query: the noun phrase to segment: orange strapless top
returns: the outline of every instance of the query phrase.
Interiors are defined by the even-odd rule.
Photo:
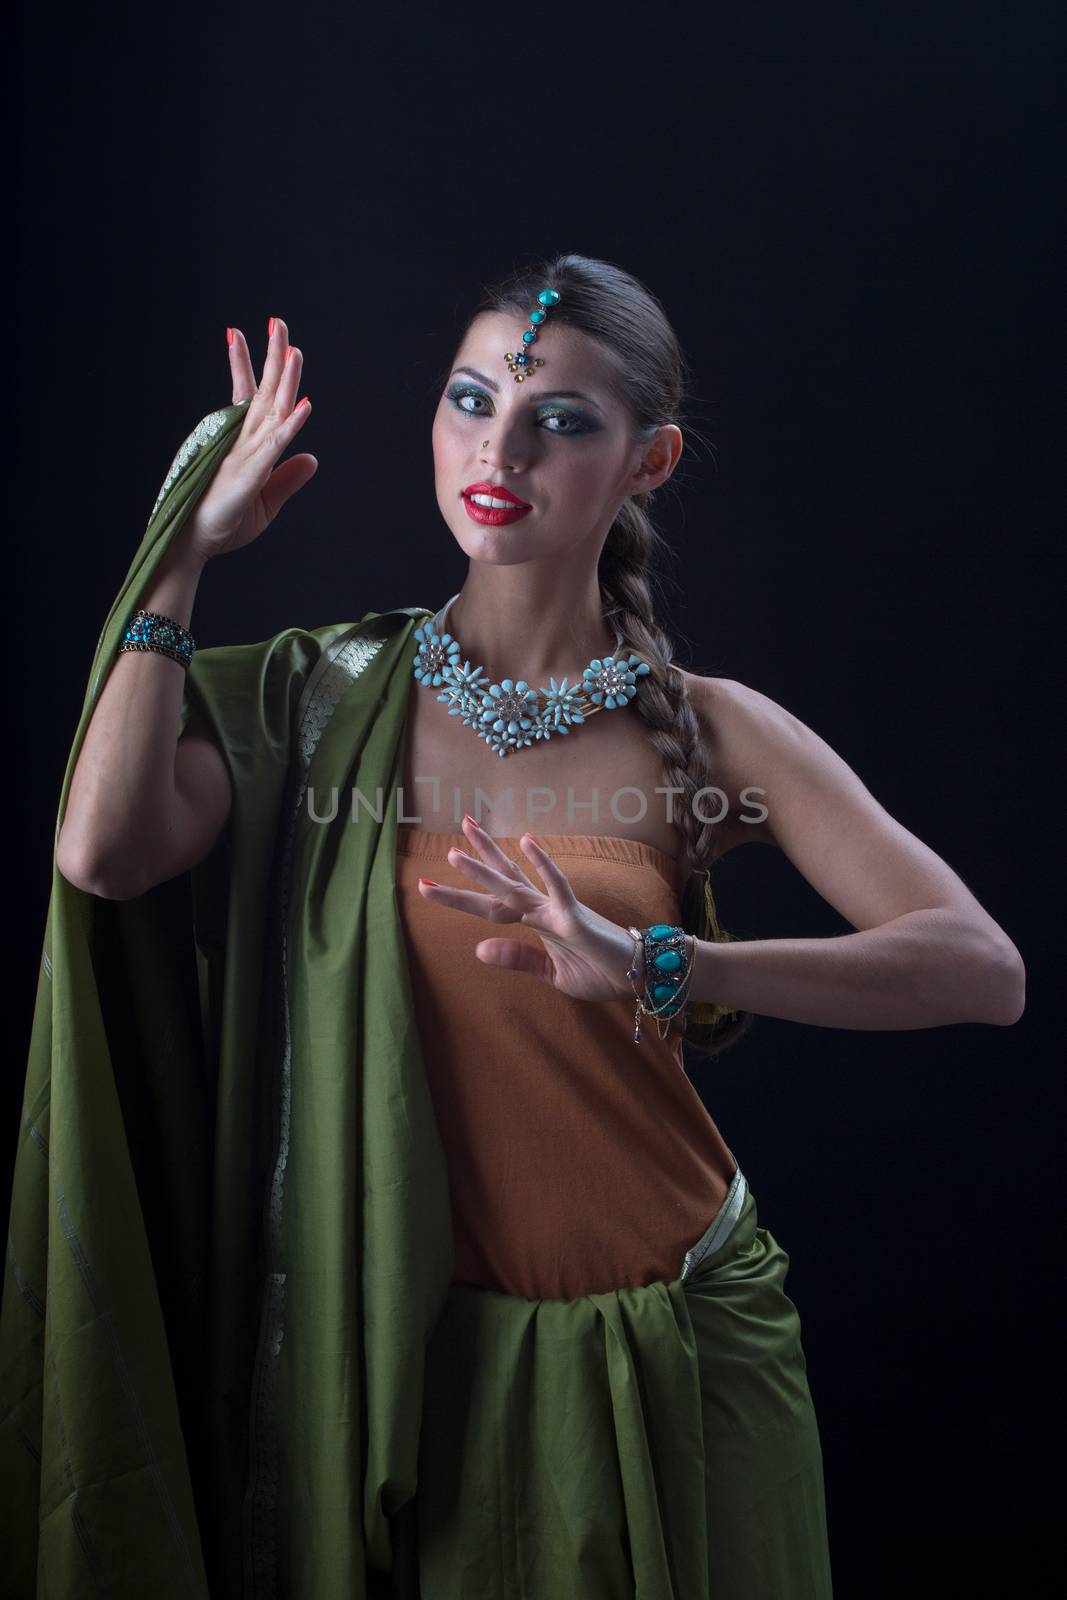
[[[446,859],[454,845],[475,854],[465,836],[400,825],[397,835],[396,888],[424,1061],[448,1167],[456,1260],[454,1280],[529,1298],[565,1298],[678,1278],[686,1250],[699,1239],[723,1201],[737,1164],[684,1070],[681,1037],[674,1031],[661,1041],[653,1018],[643,1018],[641,1044],[633,1044],[634,1001],[577,1002],[532,976],[486,965],[473,954],[477,942],[501,935],[542,947],[536,932],[519,924],[491,924],[472,914],[430,903],[417,889],[420,875],[457,888],[480,889]],[[615,835],[535,835],[568,877],[579,900],[623,927],[677,921],[681,868],[656,847]],[[538,882],[515,837],[494,841]]]

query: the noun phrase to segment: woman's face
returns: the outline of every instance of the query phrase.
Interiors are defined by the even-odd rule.
[[[530,352],[546,363],[517,383],[503,356],[520,347],[524,324],[519,314],[484,313],[475,318],[454,359],[454,365],[437,408],[432,433],[437,502],[447,524],[468,558],[504,564],[559,554],[589,540],[598,553],[622,500],[637,487],[652,488],[659,479],[635,485],[632,477],[648,447],[634,443],[630,420],[607,386],[610,356],[583,332],[547,320]],[[494,526],[472,520],[463,491],[478,483],[502,485],[533,509],[510,525]]]

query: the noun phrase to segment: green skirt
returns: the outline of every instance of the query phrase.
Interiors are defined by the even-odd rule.
[[[393,1582],[379,1592],[431,1600],[624,1600],[826,1600],[832,1593],[819,1433],[808,1384],[797,1309],[784,1291],[789,1256],[757,1219],[756,1202],[739,1171],[719,1212],[673,1281],[586,1295],[573,1300],[533,1300],[462,1284],[452,1285],[428,1352],[417,1496],[400,1515]]]

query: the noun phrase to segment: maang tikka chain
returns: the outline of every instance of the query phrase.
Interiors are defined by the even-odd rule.
[[[504,358],[515,377],[515,381],[521,383],[536,368],[544,365],[543,359],[532,357],[530,348],[538,338],[538,328],[545,320],[549,310],[561,300],[560,291],[546,287],[538,295],[539,306],[530,313],[531,328],[522,334],[522,347],[519,352],[507,352]]]
[[[517,382],[522,382],[535,368],[544,366],[544,360],[531,355],[530,346],[537,341],[539,326],[544,323],[549,312],[561,299],[560,291],[550,288],[546,288],[538,293],[538,305],[530,313],[530,328],[522,334],[522,348],[517,352],[507,352],[504,358]],[[488,438],[481,448],[488,448]]]

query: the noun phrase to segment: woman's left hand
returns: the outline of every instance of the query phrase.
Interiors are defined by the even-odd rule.
[[[448,851],[449,863],[486,887],[487,893],[420,882],[420,892],[435,903],[468,912],[493,923],[520,923],[537,931],[544,949],[510,938],[487,938],[478,943],[474,954],[486,964],[529,973],[575,999],[596,1001],[635,997],[635,991],[625,976],[634,956],[634,938],[624,929],[578,901],[564,872],[527,832],[518,842],[547,887],[547,893],[537,887],[472,819],[464,818],[464,833],[478,852],[478,859],[457,848]],[[643,974],[643,952],[639,952],[638,971]]]

